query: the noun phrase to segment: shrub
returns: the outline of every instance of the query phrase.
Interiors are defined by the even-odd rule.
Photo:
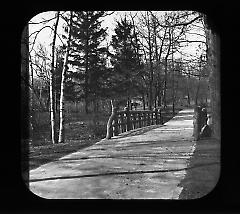
[[[101,138],[105,137],[106,133],[106,124],[102,124],[96,123],[95,124],[92,122],[88,124],[88,128],[94,137],[101,137]]]

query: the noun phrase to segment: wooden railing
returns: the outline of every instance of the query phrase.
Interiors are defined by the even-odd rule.
[[[109,119],[107,127],[107,134],[106,138],[109,139],[113,136],[116,136],[121,133],[135,129],[147,126],[154,125],[163,124],[163,119],[161,109],[147,110],[129,110],[127,106],[125,109],[121,111],[117,111],[116,109],[113,109],[112,114]]]

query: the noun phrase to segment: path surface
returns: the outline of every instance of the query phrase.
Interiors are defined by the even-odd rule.
[[[172,119],[163,125],[156,125],[134,130],[132,132],[123,134],[110,140],[103,140],[90,147],[84,149],[61,158],[57,161],[52,162],[30,171],[30,181],[29,186],[31,191],[37,195],[44,198],[60,198],[125,199],[178,199],[183,188],[180,184],[186,174],[186,169],[189,164],[189,160],[193,153],[196,145],[192,137],[193,129],[193,109],[186,109],[181,111]]]

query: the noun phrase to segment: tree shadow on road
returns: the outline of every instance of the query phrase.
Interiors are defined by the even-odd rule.
[[[213,163],[203,164],[199,164],[194,166],[182,168],[176,169],[155,170],[137,171],[132,171],[114,172],[110,172],[95,174],[80,175],[68,176],[49,177],[45,178],[37,179],[32,179],[28,181],[31,182],[36,182],[53,180],[64,179],[76,179],[90,177],[107,176],[121,175],[136,174],[153,173],[158,173],[175,172],[184,170],[188,170],[196,168],[206,166],[204,165],[210,166],[208,165],[213,165],[220,164],[217,162],[211,162]]]
[[[214,139],[208,138],[210,139],[199,140],[196,144],[196,148],[190,160],[190,165],[191,170],[188,170],[186,176],[181,182],[179,186],[183,186],[183,190],[180,195],[179,199],[195,199],[200,198],[208,194],[214,189],[218,182],[220,175],[220,142]],[[202,164],[202,167],[196,168],[192,168],[192,166]],[[215,164],[210,164],[214,162]]]

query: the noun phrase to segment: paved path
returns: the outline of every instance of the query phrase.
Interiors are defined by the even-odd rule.
[[[125,133],[110,140],[103,140],[92,146],[63,157],[56,161],[48,163],[30,171],[30,190],[37,195],[44,198],[70,198],[129,199],[178,199],[183,187],[179,186],[181,181],[185,176],[187,168],[189,164],[189,159],[192,155],[195,148],[195,143],[192,136],[193,130],[193,109],[186,109],[179,112],[174,118],[163,125],[156,125],[135,130],[129,133]]]

